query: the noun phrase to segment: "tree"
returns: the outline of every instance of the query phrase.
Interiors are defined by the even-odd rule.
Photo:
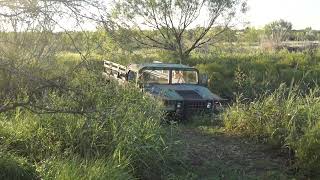
[[[292,23],[281,19],[281,20],[276,21],[272,22],[271,23],[266,25],[264,29],[265,30],[265,34],[269,40],[273,41],[274,43],[279,44],[283,41],[287,40],[289,36],[292,29]]]
[[[304,31],[305,31],[305,40],[311,41],[315,41],[317,37],[316,38],[316,33],[311,27],[307,27]]]
[[[63,73],[59,74],[55,73],[50,73],[51,70],[57,72],[59,71],[51,64],[56,58],[57,53],[61,47],[61,41],[59,42],[58,33],[54,33],[58,29],[66,34],[85,62],[86,54],[81,51],[75,42],[74,37],[67,29],[64,23],[61,23],[61,19],[67,18],[71,22],[75,24],[81,24],[83,18],[89,16],[86,12],[88,7],[98,5],[92,1],[82,0],[70,0],[66,1],[58,0],[6,0],[0,2],[0,113],[12,110],[18,107],[23,107],[34,111],[49,112],[82,112],[68,109],[68,107],[57,109],[57,107],[49,107],[49,103],[39,101],[39,97],[49,91],[55,90],[64,93],[77,90],[65,84],[66,80],[75,68],[71,68],[70,72]]]
[[[243,39],[242,41],[244,42],[255,43],[260,41],[261,35],[262,35],[261,30],[256,29],[251,27],[249,27],[245,29],[243,33]]]
[[[215,38],[231,26],[231,21],[240,13],[244,13],[246,10],[246,0],[115,0],[115,6],[113,16],[114,20],[118,28],[133,30],[134,34],[132,37],[138,42],[145,47],[158,48],[170,51],[176,53],[179,58],[180,63],[186,59],[194,49],[199,48],[204,45],[215,40]],[[218,27],[219,31],[214,31],[214,33],[209,33],[213,27]]]

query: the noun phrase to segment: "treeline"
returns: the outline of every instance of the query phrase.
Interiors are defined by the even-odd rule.
[[[142,33],[133,29],[129,31],[124,29],[112,30],[106,30],[101,27],[94,31],[74,31],[50,33],[49,31],[45,36],[43,32],[0,32],[0,35],[3,40],[0,45],[5,46],[10,45],[10,41],[14,36],[26,42],[39,42],[41,39],[41,43],[50,43],[56,52],[69,52],[78,53],[80,52],[93,53],[105,56],[119,52],[124,53],[136,52],[140,50],[151,49],[158,51],[156,47],[147,47],[135,40],[133,36]],[[194,50],[200,52],[207,52],[209,47],[220,47],[224,48],[233,45],[229,43],[239,44],[243,46],[246,44],[253,48],[256,46],[261,46],[262,48],[271,44],[274,46],[280,46],[283,41],[315,41],[315,46],[319,45],[318,41],[320,40],[320,31],[309,28],[302,30],[293,30],[290,26],[277,29],[271,28],[274,26],[278,26],[281,21],[277,21],[270,24],[266,25],[264,29],[257,29],[249,27],[242,30],[232,29],[226,28],[224,32],[215,38],[215,42]],[[190,34],[183,40],[187,43],[192,43],[194,37],[193,35],[201,32],[202,28],[187,29],[185,34]],[[214,35],[222,30],[222,28],[216,27],[208,31],[208,36]],[[158,32],[148,30],[144,30],[144,33],[153,36],[159,36]],[[168,54],[173,54],[168,50]],[[6,43],[5,39],[9,40]]]
[[[248,27],[248,28],[241,30],[230,30],[229,35],[230,35],[229,40],[227,35],[224,39],[231,42],[241,42],[258,43],[265,38],[266,38],[266,30],[264,29],[257,29],[253,27]],[[290,41],[319,41],[320,39],[320,30],[314,30],[311,28],[305,28],[307,29],[297,30],[290,30],[285,40]]]

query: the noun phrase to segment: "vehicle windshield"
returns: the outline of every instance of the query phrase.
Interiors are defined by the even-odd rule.
[[[145,84],[169,84],[169,70],[144,70],[140,75],[139,77],[142,83]]]
[[[173,70],[172,73],[172,84],[198,84],[198,76],[197,71],[191,70]]]
[[[142,83],[145,84],[169,84],[170,82],[170,73],[172,73],[171,77],[173,78],[171,80],[172,84],[198,84],[198,75],[197,71],[193,70],[188,70],[180,69],[178,70],[145,70],[141,73],[139,77]]]

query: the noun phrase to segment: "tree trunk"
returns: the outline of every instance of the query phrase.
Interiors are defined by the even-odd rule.
[[[184,54],[181,52],[179,52],[179,62],[181,65],[184,60]]]
[[[185,63],[189,56],[190,55],[182,52],[181,54],[179,51],[179,63],[182,64],[184,62]]]

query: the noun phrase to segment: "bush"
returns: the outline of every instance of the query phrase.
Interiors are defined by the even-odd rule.
[[[313,127],[311,127],[311,129],[306,131],[306,132],[296,144],[294,144],[294,148],[296,149],[296,155],[299,159],[301,167],[305,168],[306,169],[313,170],[318,173],[318,171],[320,167],[320,157],[319,153],[320,145],[319,141],[320,139],[320,122],[319,122]]]
[[[26,159],[13,155],[14,154],[0,152],[0,179],[20,180],[29,180],[40,179],[37,174],[35,168],[29,163],[28,163]]]
[[[37,109],[31,109],[31,111],[24,109],[18,109],[13,112],[4,113],[0,115],[0,135],[1,139],[0,146],[3,150],[14,152],[19,155],[40,166],[47,159],[72,159],[77,156],[79,164],[84,164],[84,171],[93,172],[87,177],[96,177],[101,173],[95,174],[94,168],[100,166],[101,163],[107,164],[109,161],[103,162],[103,159],[110,159],[111,162],[117,162],[115,166],[109,165],[101,169],[102,177],[105,177],[106,172],[112,167],[116,170],[118,165],[123,166],[121,172],[125,172],[139,178],[146,178],[159,177],[167,167],[164,166],[168,145],[164,142],[163,130],[160,124],[162,115],[159,104],[150,97],[145,95],[137,89],[133,87],[127,86],[122,87],[112,82],[107,83],[93,73],[80,70],[73,76],[68,77],[68,81],[69,87],[80,90],[78,92],[72,91],[67,91],[62,93],[58,91],[48,91],[42,98],[37,100],[37,104],[45,104],[48,108],[67,110],[67,111],[48,113],[44,112],[34,113]],[[60,162],[66,165],[66,171],[62,171],[67,177],[69,167],[70,173],[75,165],[66,160]],[[81,167],[80,169],[75,169],[75,172],[82,171]],[[71,173],[69,177],[74,177]],[[74,111],[80,113],[72,113]],[[53,171],[59,173],[59,171]]]

